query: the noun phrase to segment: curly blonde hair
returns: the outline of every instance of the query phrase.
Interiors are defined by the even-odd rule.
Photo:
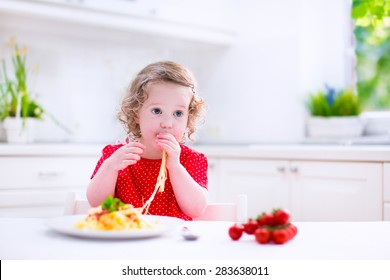
[[[141,132],[140,127],[136,120],[139,114],[140,109],[148,97],[147,86],[152,83],[159,82],[169,82],[184,86],[191,88],[193,95],[189,105],[189,112],[186,135],[183,136],[182,142],[185,142],[186,138],[192,141],[191,135],[197,130],[197,126],[200,121],[204,121],[205,105],[205,101],[196,94],[196,82],[194,77],[190,71],[180,64],[170,61],[163,61],[154,63],[148,65],[140,71],[131,83],[121,103],[121,107],[117,117],[124,127],[127,133],[132,140],[138,140],[141,136]]]

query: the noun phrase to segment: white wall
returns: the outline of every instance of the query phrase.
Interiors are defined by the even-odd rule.
[[[282,142],[301,141],[305,136],[305,117],[307,113],[304,106],[306,94],[320,89],[327,83],[332,86],[341,87],[350,84],[348,52],[350,38],[349,34],[348,1],[333,0],[267,1],[244,0],[238,11],[241,17],[238,23],[241,31],[236,44],[220,56],[213,77],[207,83],[205,88],[210,106],[209,118],[202,140],[211,142]]]
[[[44,106],[74,131],[72,135],[66,134],[49,121],[40,124],[39,141],[111,142],[123,136],[123,132],[115,117],[122,94],[135,73],[149,62],[165,59],[173,59],[190,67],[197,76],[201,94],[210,106],[205,126],[199,136],[201,142],[245,143],[250,142],[277,142],[300,141],[304,136],[304,123],[305,111],[303,105],[304,96],[308,91],[317,90],[326,82],[332,85],[341,86],[348,83],[346,50],[348,46],[347,27],[345,16],[347,8],[346,1],[334,0],[311,0],[289,1],[246,0],[240,1],[231,0],[224,5],[225,10],[234,11],[234,16],[229,15],[230,21],[240,31],[234,46],[209,48],[196,44],[133,33],[113,32],[109,30],[41,22],[35,19],[16,20],[11,17],[0,17],[0,41],[3,45],[11,36],[29,47],[29,63],[39,63],[39,74],[34,84],[34,88]]]
[[[302,124],[298,92],[299,78],[297,68],[299,64],[299,23],[296,19],[300,7],[293,1],[243,1],[237,13],[241,16],[238,24],[240,31],[236,44],[222,55],[216,63],[216,69],[213,77],[206,85],[205,91],[210,102],[210,115],[205,137],[208,141],[239,142],[280,141],[299,138],[302,134]]]
[[[351,61],[353,53],[352,44],[352,23],[348,16],[350,12],[350,1],[346,0],[331,0],[327,1],[317,0],[300,0],[300,15],[299,19],[300,23],[300,62],[299,66],[300,72],[300,90],[303,92],[312,91],[325,82],[334,87],[342,87],[351,84],[352,76],[351,65]]]

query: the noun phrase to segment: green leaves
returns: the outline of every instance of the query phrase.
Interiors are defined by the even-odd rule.
[[[324,92],[318,92],[318,93],[311,95],[308,101],[307,102],[307,107],[308,107],[311,114],[311,115],[316,116],[331,116],[332,114],[331,105],[328,103]]]
[[[118,198],[113,198],[112,196],[108,196],[105,201],[103,201],[101,205],[103,209],[109,210],[108,211],[109,213],[117,211],[123,206],[126,205]]]
[[[333,116],[352,116],[359,115],[361,111],[361,107],[357,96],[353,93],[351,89],[347,89],[338,92],[334,92],[334,97],[333,95],[331,99],[329,96],[330,91],[324,92],[325,91],[320,91],[314,94],[310,95],[308,99],[306,104],[312,116],[332,117]]]
[[[352,92],[353,91],[349,89],[347,90],[346,90],[336,98],[333,104],[332,109],[332,114],[335,116],[352,116],[359,115],[361,111],[360,105],[358,99],[358,97]]]
[[[389,17],[390,13],[390,4],[388,0],[353,0],[352,5],[351,15],[353,19],[358,20],[356,21],[363,20],[368,21],[368,23],[373,25],[377,22],[383,21],[387,17]]]
[[[351,16],[355,23],[354,33],[356,40],[356,47],[355,51],[357,60],[356,64],[357,84],[357,89],[360,102],[365,110],[374,110],[389,109],[390,105],[390,10],[390,0],[353,0],[352,5]]]
[[[12,64],[13,78],[8,78],[5,58],[1,60],[0,77],[0,121],[6,117],[13,117],[17,116],[18,100],[20,103],[20,116],[23,118],[31,117],[41,119],[44,112],[43,108],[31,97],[27,82],[27,73],[26,60],[27,48],[21,48],[17,45],[15,40],[12,37],[7,46],[12,50]]]

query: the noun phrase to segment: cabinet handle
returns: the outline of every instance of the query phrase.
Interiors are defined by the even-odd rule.
[[[278,166],[277,169],[278,172],[283,173],[287,170],[286,169],[285,166]]]
[[[290,172],[295,173],[299,172],[298,171],[298,167],[294,166],[290,167]]]
[[[57,177],[61,175],[62,175],[62,173],[53,171],[39,171],[38,173],[38,177],[43,178],[53,177]]]

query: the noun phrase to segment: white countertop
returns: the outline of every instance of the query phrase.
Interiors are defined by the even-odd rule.
[[[298,232],[297,236],[286,244],[280,245],[271,244],[263,245],[256,243],[253,236],[245,235],[238,241],[232,241],[227,234],[231,222],[206,222],[202,221],[186,222],[188,227],[202,236],[196,241],[186,241],[180,236],[181,228],[176,229],[159,237],[149,239],[129,240],[104,240],[70,237],[55,232],[46,227],[44,219],[26,218],[0,218],[0,259],[5,260],[18,259],[56,259],[60,260],[73,259],[86,259],[90,260],[109,259],[143,260],[164,259],[172,259],[189,260],[193,259],[210,260],[261,260],[288,260],[292,259],[303,260],[390,260],[390,222],[297,222]]]
[[[311,145],[299,144],[295,145],[283,144],[278,145],[264,144],[255,144],[251,145],[195,145],[191,147],[204,153],[209,157],[240,158],[269,159],[284,160],[282,159],[297,160],[325,160],[348,161],[383,162],[390,162],[390,145],[354,145],[350,146],[340,145]],[[103,148],[107,144],[76,144],[72,143],[66,144],[53,144],[41,143],[26,145],[13,145],[0,143],[0,156],[92,156],[96,157],[100,156]]]
[[[205,145],[195,146],[195,149],[204,153],[210,157],[219,157],[265,159],[276,159],[307,160],[331,160],[354,161],[370,161],[377,162],[390,161],[390,145],[377,146],[370,145],[354,146],[332,145],[303,145],[258,145],[234,146],[213,145],[209,146]]]
[[[22,145],[12,144],[0,143],[0,156],[100,156],[101,152],[105,145],[103,144],[79,144],[71,143],[67,144],[57,143],[38,143]]]

